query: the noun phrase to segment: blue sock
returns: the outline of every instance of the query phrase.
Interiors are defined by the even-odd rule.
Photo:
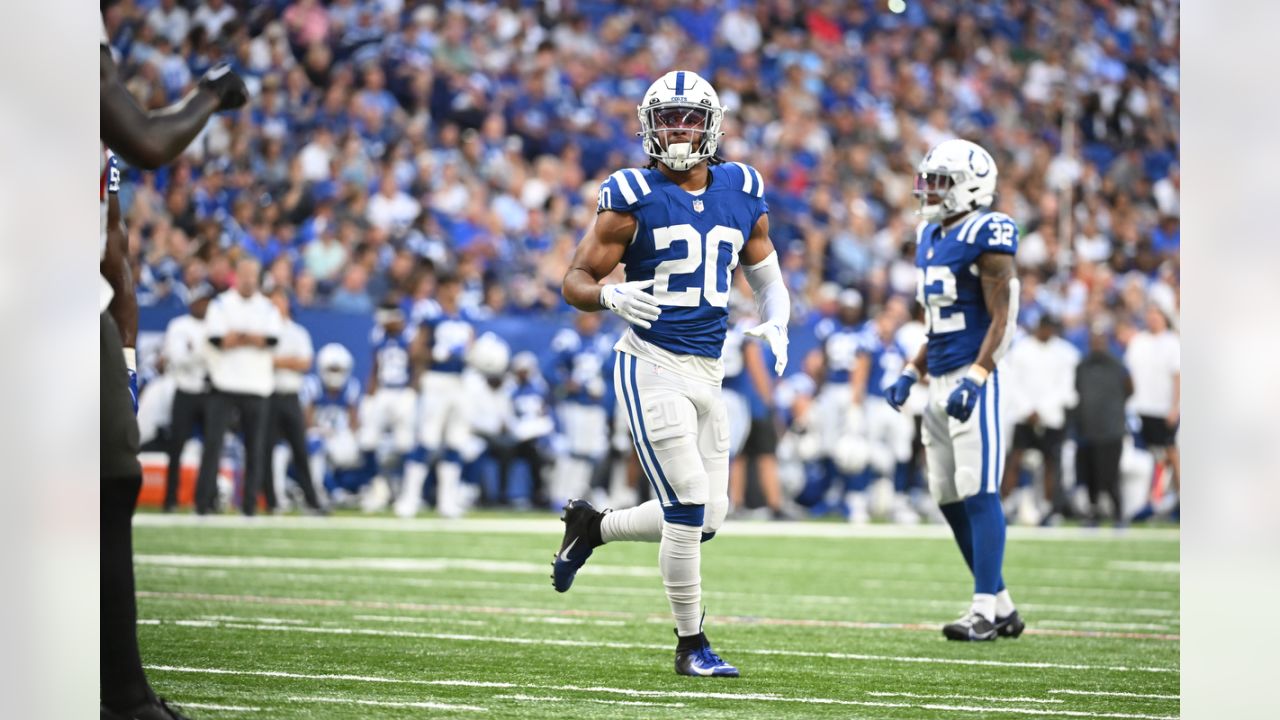
[[[909,463],[905,462],[900,462],[895,465],[893,477],[895,492],[905,494],[908,489],[910,482],[911,467]]]
[[[874,472],[870,467],[860,472],[852,474],[843,474],[844,485],[846,492],[852,491],[857,492],[865,492],[869,487],[874,476]]]
[[[974,553],[973,532],[967,507],[967,501],[940,505],[939,507],[951,528],[957,543],[971,572],[974,573]],[[995,593],[1006,588],[1001,576],[998,581],[998,587]],[[1003,531],[1001,537],[1001,548],[1003,551]]]
[[[1006,523],[999,495],[995,493],[985,493],[965,499],[963,509],[967,512],[972,538],[972,566],[975,582],[975,593],[994,595],[1004,588],[1001,575],[1006,537]]]

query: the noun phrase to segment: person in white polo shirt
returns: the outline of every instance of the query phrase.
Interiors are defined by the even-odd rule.
[[[168,373],[174,378],[175,388],[170,425],[170,439],[164,503],[164,512],[172,512],[177,506],[182,451],[188,439],[192,438],[198,423],[203,426],[209,391],[209,383],[206,346],[205,319],[209,305],[216,292],[212,285],[206,282],[196,286],[191,292],[188,308],[190,313],[175,318],[168,324],[164,338],[164,354]]]
[[[1133,379],[1134,391],[1128,408],[1141,419],[1141,439],[1158,462],[1167,462],[1171,471],[1171,478],[1175,491],[1180,487],[1180,464],[1176,444],[1176,433],[1180,417],[1180,338],[1170,330],[1168,316],[1154,303],[1149,303],[1145,315],[1147,330],[1136,333],[1129,342],[1125,354],[1125,363]]]
[[[237,415],[245,449],[245,463],[241,511],[248,516],[255,514],[257,496],[264,486],[269,398],[274,390],[274,349],[282,330],[282,320],[277,309],[259,290],[261,265],[255,258],[243,257],[236,265],[234,287],[220,294],[211,304],[206,317],[206,332],[211,348],[209,362],[212,388],[206,416],[205,444],[196,490],[196,513],[203,514],[214,513],[217,499],[216,477],[225,433],[230,426],[233,415]]]
[[[318,497],[308,459],[305,422],[299,395],[306,373],[310,371],[314,360],[314,351],[310,333],[291,317],[288,294],[282,287],[272,292],[270,298],[282,318],[283,323],[279,341],[275,349],[274,391],[270,400],[267,447],[272,459],[271,482],[266,483],[269,497],[276,497],[275,507],[282,507],[287,504],[284,496],[286,456],[291,456],[297,482],[302,492],[307,509],[311,514],[323,514],[325,511]],[[288,452],[276,447],[282,440],[288,445]]]

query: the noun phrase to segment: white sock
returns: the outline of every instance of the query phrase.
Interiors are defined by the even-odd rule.
[[[666,522],[662,529],[662,538],[659,551],[659,564],[666,591],[676,623],[677,634],[682,637],[696,635],[700,630],[700,562],[701,528]]]
[[[1015,611],[1015,607],[1008,590],[1004,589],[997,593],[996,598],[996,607],[995,611],[997,617],[1007,617]]]
[[[402,517],[410,517],[416,514],[420,508],[423,489],[428,473],[428,468],[424,463],[410,461],[405,464],[401,493],[396,503],[395,512]]]
[[[973,599],[972,610],[991,622],[995,621],[996,600],[996,596],[991,594],[974,593]]]
[[[618,540],[625,541],[658,542],[663,539],[663,512],[661,504],[658,500],[651,500],[635,507],[608,513],[601,520],[601,538],[606,543]]]
[[[456,463],[442,461],[437,466],[437,500],[436,509],[440,516],[447,518],[456,518],[461,516],[464,511],[461,483],[461,466]]]

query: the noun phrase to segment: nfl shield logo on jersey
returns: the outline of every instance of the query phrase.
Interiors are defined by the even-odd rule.
[[[703,201],[699,198],[692,201],[692,207],[694,211],[699,213],[703,211],[704,207]]]

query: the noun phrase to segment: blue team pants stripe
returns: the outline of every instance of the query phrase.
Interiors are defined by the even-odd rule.
[[[1005,460],[1002,434],[1003,430],[999,412],[1000,405],[999,370],[993,370],[991,377],[994,388],[993,411],[995,434],[995,457],[994,480],[992,490],[994,492],[998,491],[1004,472]]]
[[[684,93],[685,75],[685,71],[678,71],[676,74],[676,85],[674,95],[678,96],[682,96]]]
[[[629,356],[629,370],[631,393],[634,399],[636,409],[635,416],[639,424],[640,433],[639,438],[643,442],[657,476],[666,492],[669,504],[679,504],[680,500],[667,480],[646,433],[642,409],[642,403],[639,393],[635,375],[637,364],[636,356]]]
[[[989,492],[990,476],[990,457],[989,446],[994,439],[989,437],[988,426],[988,397],[991,393],[992,389],[990,385],[986,385],[982,389],[979,401],[979,431],[981,442],[981,469],[979,493]]]
[[[641,447],[640,432],[637,427],[636,421],[639,411],[634,404],[629,389],[629,383],[627,370],[628,366],[626,356],[621,353],[616,353],[618,356],[615,365],[615,371],[619,378],[627,415],[634,446],[644,474],[660,502],[665,500],[656,482],[647,457]]]

